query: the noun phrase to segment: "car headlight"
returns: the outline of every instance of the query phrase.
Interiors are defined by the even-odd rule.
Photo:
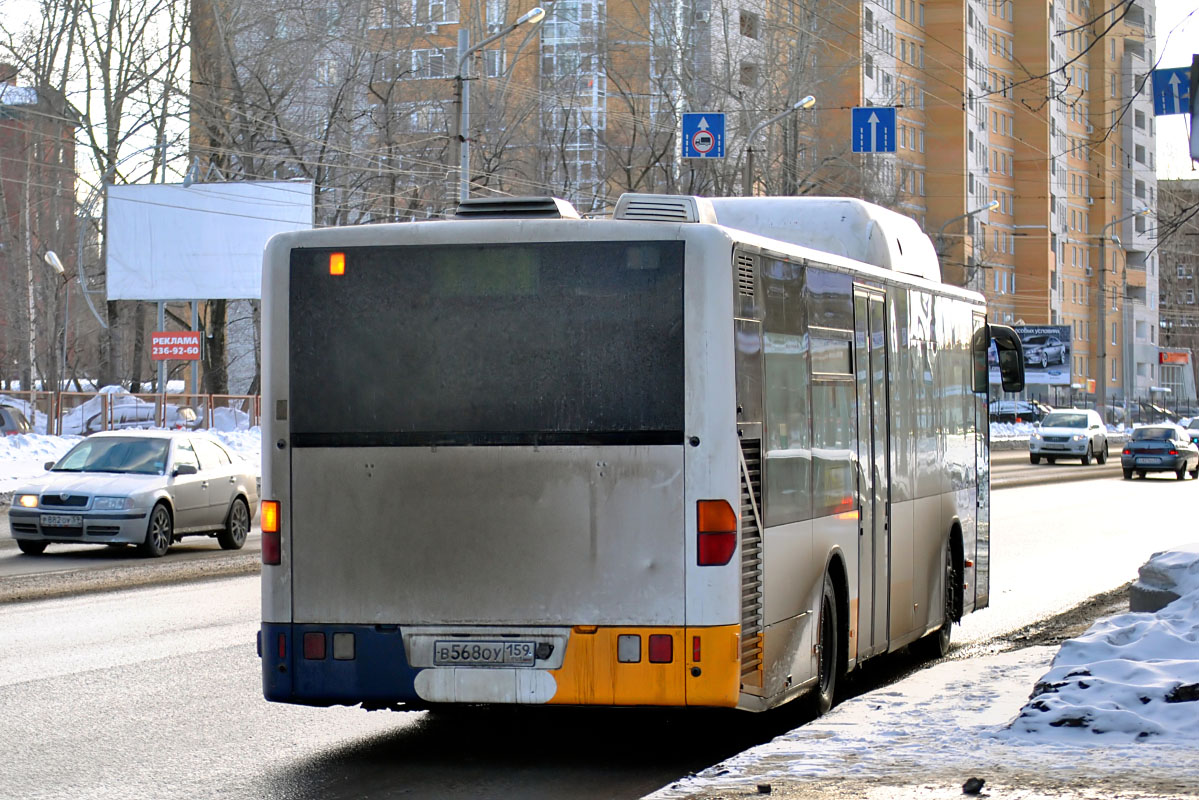
[[[1034,441],[1040,441],[1042,438],[1041,434],[1035,432],[1030,435],[1030,439]]]
[[[134,504],[132,497],[96,497],[93,506],[93,510],[125,510],[132,509]]]
[[[34,494],[22,494],[16,496],[15,501],[17,505],[26,508],[36,508],[38,505],[38,495]]]
[[[1076,434],[1072,436],[1072,440],[1076,442],[1083,441],[1087,436],[1080,434]]]

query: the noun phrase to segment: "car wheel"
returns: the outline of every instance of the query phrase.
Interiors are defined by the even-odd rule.
[[[1084,454],[1081,458],[1081,464],[1084,466],[1089,466],[1092,460],[1093,451],[1090,443],[1088,443],[1086,452]]]
[[[1190,474],[1193,479],[1199,479],[1199,462],[1197,462],[1195,469],[1191,470]]]
[[[1177,480],[1181,481],[1185,480],[1187,472],[1185,461],[1182,467],[1181,467],[1175,472]]]
[[[1123,468],[1123,478],[1126,480],[1132,480],[1133,470],[1129,468]]]
[[[169,510],[163,502],[155,505],[150,515],[146,538],[139,546],[139,550],[144,556],[156,558],[165,555],[171,543],[173,535],[173,521]]]
[[[1106,441],[1105,441],[1101,450],[1096,453],[1096,460],[1099,465],[1105,465],[1108,458],[1108,446]]]
[[[810,707],[818,716],[831,710],[835,700],[840,665],[839,650],[840,622],[838,618],[835,588],[830,576],[826,573],[824,579],[817,630],[819,639],[818,652],[818,679],[816,687],[811,694]]]
[[[43,553],[48,546],[48,542],[18,539],[17,543],[21,552],[28,555],[39,555]]]
[[[943,625],[931,634],[917,641],[913,646],[918,656],[928,659],[942,658],[948,653],[951,640],[951,631],[956,613],[956,587],[960,583],[953,557],[952,545],[947,541],[944,553],[943,570],[944,579],[943,592]]]
[[[250,520],[248,508],[244,500],[240,497],[235,499],[227,515],[224,529],[217,537],[220,547],[225,550],[236,550],[242,548],[246,540],[250,527]]]
[[[1137,470],[1137,476],[1141,479],[1145,479],[1146,475],[1146,471],[1142,470]]]
[[[1039,464],[1041,459],[1040,455],[1034,454],[1030,454],[1030,460],[1031,464],[1035,465]]]
[[[1047,368],[1048,364],[1048,359],[1046,355],[1042,352],[1040,360],[1040,367],[1043,369]]]
[[[1046,460],[1048,464],[1052,465],[1056,463],[1056,457],[1048,456],[1046,456]]]

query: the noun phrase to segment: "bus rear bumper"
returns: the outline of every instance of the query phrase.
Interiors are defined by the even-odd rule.
[[[400,626],[263,623],[257,647],[262,660],[264,697],[269,701],[315,706],[360,705],[367,709],[388,708],[419,709],[446,703],[489,704],[541,704],[619,706],[687,706],[734,707],[739,697],[739,626],[688,628],[638,628],[579,626],[571,630],[560,666],[551,669],[447,668],[414,667],[409,660]]]
[[[264,697],[267,701],[316,706],[355,705],[371,708],[422,706],[413,684],[418,671],[408,664],[401,634],[398,626],[351,625],[339,626],[280,623],[264,623],[259,634],[258,649],[262,660]]]

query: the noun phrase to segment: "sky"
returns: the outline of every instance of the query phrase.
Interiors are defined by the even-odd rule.
[[[1159,69],[1190,66],[1193,54],[1199,52],[1199,0],[1157,0],[1155,21]],[[1189,130],[1186,114],[1156,117],[1157,174],[1159,179],[1199,179],[1199,169],[1189,158]]]

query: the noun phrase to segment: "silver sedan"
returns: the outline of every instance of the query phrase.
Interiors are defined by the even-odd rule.
[[[146,556],[159,557],[184,535],[213,535],[224,549],[234,550],[243,547],[259,502],[258,479],[248,464],[228,452],[220,442],[206,434],[159,430],[98,433],[80,442],[55,463],[47,464],[48,474],[37,482],[17,489],[9,511],[10,530],[22,553],[41,554],[50,543],[136,544]]]

